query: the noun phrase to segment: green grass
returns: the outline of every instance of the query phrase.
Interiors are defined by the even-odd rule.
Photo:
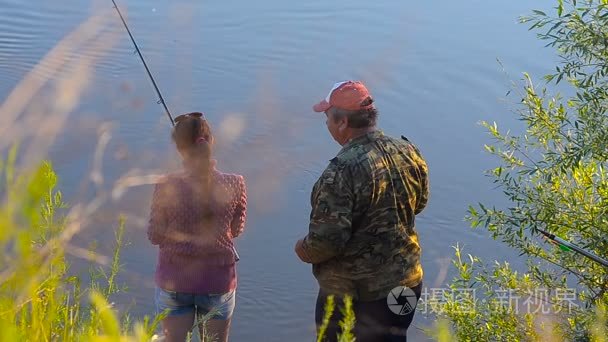
[[[353,332],[356,320],[353,308],[353,304],[352,297],[346,295],[343,300],[343,306],[339,308],[342,314],[342,318],[339,323],[340,331],[337,336],[338,342],[351,342],[356,341],[356,339]],[[336,303],[334,295],[328,296],[324,306],[324,314],[321,326],[319,328],[316,341],[321,342],[325,340],[327,333],[327,329],[331,319],[336,309]]]
[[[13,171],[18,149],[12,148],[6,161],[0,162],[0,194],[4,196],[0,210],[0,246],[3,251],[0,262],[0,341],[149,341],[158,324],[160,316],[153,320],[145,316],[143,322],[132,324],[126,314],[122,321],[111,303],[111,296],[121,290],[115,281],[120,268],[120,252],[124,242],[125,223],[122,218],[118,221],[114,251],[110,265],[96,269],[89,283],[84,285],[79,277],[72,275],[65,255],[67,246],[67,226],[77,224],[61,213],[69,208],[63,203],[61,193],[56,189],[57,177],[50,163],[44,162],[32,172],[19,174]]]

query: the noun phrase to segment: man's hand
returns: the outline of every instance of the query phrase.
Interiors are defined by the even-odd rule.
[[[307,263],[311,263],[311,259],[304,247],[303,245],[304,239],[301,239],[297,241],[297,242],[294,249],[299,258],[303,261]]]

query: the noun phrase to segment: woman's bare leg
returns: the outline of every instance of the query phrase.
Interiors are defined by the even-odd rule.
[[[205,325],[201,324],[199,326],[199,332],[202,340],[206,333],[207,340],[203,340],[203,342],[227,342],[228,340],[231,319],[225,320],[216,320],[210,319]]]
[[[185,342],[188,332],[192,327],[194,323],[194,312],[186,314],[174,316],[170,316],[165,318],[161,323],[165,337],[165,342]]]

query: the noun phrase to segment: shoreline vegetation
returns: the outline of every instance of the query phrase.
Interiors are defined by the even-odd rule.
[[[153,320],[146,316],[141,323],[131,324],[127,315],[120,318],[113,308],[110,297],[121,289],[116,283],[116,277],[120,269],[120,252],[123,245],[124,221],[121,217],[117,223],[114,251],[108,266],[96,268],[92,266],[92,276],[88,284],[83,284],[81,279],[70,274],[69,264],[66,258],[65,236],[68,222],[59,212],[67,207],[62,200],[61,192],[56,189],[57,177],[50,163],[44,162],[33,172],[17,175],[14,164],[17,148],[12,149],[8,162],[1,164],[0,173],[3,179],[1,190],[9,198],[0,211],[0,243],[5,253],[0,260],[3,271],[0,275],[0,332],[3,341],[26,341],[119,340],[122,336],[134,341],[149,341],[155,331],[161,316]]]
[[[608,270],[590,260],[539,239],[539,229],[554,233],[604,258],[608,257],[608,184],[606,144],[608,137],[608,0],[557,0],[554,13],[533,10],[531,16],[520,19],[562,59],[552,74],[546,76],[539,87],[527,73],[513,91],[519,102],[515,113],[526,125],[526,131],[518,135],[500,129],[497,123],[482,122],[493,142],[484,147],[500,164],[487,175],[511,202],[506,209],[480,203],[469,208],[467,218],[474,229],[485,229],[493,239],[503,242],[528,259],[525,271],[513,270],[507,261],[485,262],[455,246],[454,266],[458,274],[443,292],[425,302],[437,318],[436,325],[426,331],[431,339],[442,341],[605,341],[608,328]],[[0,165],[0,248],[4,249],[0,262],[0,341],[154,341],[162,316],[135,318],[116,310],[111,297],[124,289],[115,282],[120,269],[120,252],[124,244],[125,219],[117,217],[113,255],[108,258],[91,251],[87,257],[91,262],[91,279],[85,284],[82,279],[71,274],[68,260],[71,240],[86,224],[86,219],[109,199],[120,197],[129,187],[155,183],[156,175],[128,174],[118,180],[110,191],[88,203],[65,204],[57,186],[57,176],[50,162],[41,162],[91,79],[93,65],[116,41],[116,32],[110,32],[104,22],[105,13],[90,19],[63,39],[14,90],[0,107]],[[328,314],[336,310],[345,310],[340,341],[354,341],[352,330],[356,321],[347,298],[345,307],[337,308],[332,297],[326,304]],[[101,132],[90,177],[97,189],[104,185],[100,172],[102,156],[110,136]],[[31,136],[24,121],[43,118],[45,136]],[[42,102],[50,112],[38,113],[41,103],[33,105],[43,86],[51,90]],[[74,51],[83,47],[97,52],[74,63]],[[565,98],[551,90],[558,84],[565,86],[575,95]],[[27,145],[16,145],[13,141],[29,141]],[[38,73],[40,66],[53,72]],[[204,336],[204,341],[212,341],[214,337]],[[532,311],[519,309],[526,304]]]

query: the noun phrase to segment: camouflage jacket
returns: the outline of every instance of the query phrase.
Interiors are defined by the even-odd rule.
[[[386,136],[380,131],[374,131],[349,141],[329,164],[314,186],[311,197],[312,208],[308,235],[304,239],[302,247],[313,265],[313,272],[322,290],[326,292],[341,295],[348,294],[359,300],[368,301],[386,298],[391,289],[400,285],[414,287],[421,281],[423,273],[420,261],[421,250],[415,228],[415,216],[425,208],[429,193],[427,166],[418,149],[404,137],[397,139]]]

